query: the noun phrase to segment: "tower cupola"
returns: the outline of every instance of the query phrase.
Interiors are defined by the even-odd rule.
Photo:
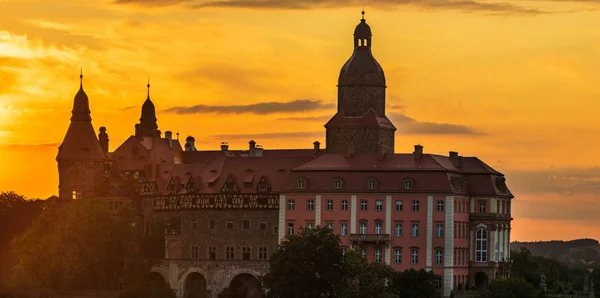
[[[147,85],[148,90],[147,97],[142,106],[140,121],[139,125],[136,128],[136,135],[139,137],[155,137],[155,131],[158,130],[157,120],[156,116],[155,107],[150,97],[150,86],[149,81]]]

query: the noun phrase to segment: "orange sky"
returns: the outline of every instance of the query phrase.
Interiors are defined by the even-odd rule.
[[[569,239],[583,237],[600,238],[600,161],[596,156],[600,126],[600,24],[600,1],[492,1],[385,0],[355,1],[229,0],[0,0],[0,163],[0,190],[13,190],[28,196],[45,198],[58,192],[55,155],[68,125],[73,97],[78,88],[79,67],[84,67],[84,86],[89,96],[94,127],[107,126],[112,150],[133,132],[146,94],[146,79],[151,77],[151,96],[157,108],[160,130],[180,131],[181,136],[194,135],[199,149],[217,149],[223,140],[235,148],[245,148],[251,137],[266,148],[310,148],[315,139],[324,143],[324,123],[335,112],[337,75],[352,51],[352,32],[360,17],[360,3],[365,2],[367,20],[373,30],[373,53],[386,72],[388,87],[388,114],[397,127],[396,152],[412,152],[412,146],[420,142],[426,152],[444,154],[453,149],[465,156],[477,156],[507,175],[507,182],[515,194],[512,240]],[[178,114],[168,108],[193,106],[196,113]],[[309,100],[311,104],[300,104],[295,100]],[[276,103],[264,106],[254,104],[267,102]],[[341,2],[351,3],[339,8]]]

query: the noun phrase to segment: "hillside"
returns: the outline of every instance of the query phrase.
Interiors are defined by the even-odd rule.
[[[600,245],[598,241],[594,239],[575,239],[577,240],[565,241],[554,240],[552,241],[525,242],[511,242],[511,250],[517,250],[524,246],[530,251],[532,255],[555,259],[572,267],[586,267],[596,265],[600,265]]]

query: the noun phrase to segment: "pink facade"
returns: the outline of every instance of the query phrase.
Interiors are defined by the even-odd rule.
[[[487,280],[479,281],[479,287],[483,286],[499,272],[498,261],[508,259],[509,229],[501,229],[508,226],[510,220],[509,209],[510,199],[481,198],[462,196],[451,193],[444,194],[376,193],[322,193],[318,194],[290,193],[280,196],[280,223],[284,223],[284,228],[279,230],[280,240],[292,232],[297,233],[300,228],[308,228],[318,226],[329,227],[340,236],[343,248],[359,249],[368,261],[385,262],[400,271],[412,268],[431,270],[443,278],[444,296],[448,296],[450,290],[467,284],[474,285],[478,267],[488,276]],[[485,249],[479,249],[479,258],[475,259],[476,240],[474,234],[479,228],[480,234],[483,226],[489,234]],[[501,224],[496,232],[490,228],[497,222],[491,218],[502,218],[507,221]],[[495,241],[498,241],[498,252],[493,255]],[[482,205],[479,211],[479,202],[487,202]],[[487,258],[482,255],[485,250]],[[495,236],[497,232],[503,236]],[[490,204],[496,204],[493,208]]]

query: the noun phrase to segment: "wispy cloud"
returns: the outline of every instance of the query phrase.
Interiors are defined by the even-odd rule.
[[[349,7],[362,5],[364,1],[354,0],[341,1],[337,0],[114,0],[114,3],[125,4],[133,4],[147,6],[165,6],[186,4],[185,5],[193,8],[216,7],[248,8],[265,9],[300,9]],[[405,6],[411,6],[417,8],[439,10],[444,9],[473,12],[478,11],[499,14],[539,14],[544,12],[538,9],[520,6],[505,2],[475,1],[477,0],[374,0],[368,4],[373,7],[387,8]]]
[[[323,137],[325,131],[314,131],[312,132],[284,132],[262,133],[255,133],[233,134],[225,134],[213,135],[209,137],[213,139],[224,140],[250,139],[254,138],[255,139],[263,138],[266,139],[299,139],[311,137]]]
[[[182,106],[169,108],[164,111],[179,114],[204,114],[208,113],[231,114],[244,114],[244,113],[265,115],[263,114],[284,113],[318,110],[333,108],[335,104],[327,104],[320,100],[303,99],[300,99],[289,102],[270,102],[241,105],[197,105],[186,107]]]
[[[321,116],[316,116],[296,117],[290,117],[280,118],[276,120],[285,121],[327,121],[333,116],[331,115],[323,115]]]
[[[522,193],[554,193],[564,195],[591,194],[600,195],[600,167],[591,167],[589,168],[566,168],[542,170],[528,170],[514,171],[507,173],[511,180],[510,185],[514,191]]]
[[[20,150],[43,149],[58,149],[59,145],[58,143],[44,143],[36,144],[16,143],[14,144],[0,143],[0,149]]]
[[[477,131],[473,128],[463,125],[446,123],[426,122],[420,121],[400,113],[390,113],[389,116],[390,120],[395,124],[399,132],[405,134],[418,134],[441,135],[451,134],[456,135],[479,135],[484,133]]]

